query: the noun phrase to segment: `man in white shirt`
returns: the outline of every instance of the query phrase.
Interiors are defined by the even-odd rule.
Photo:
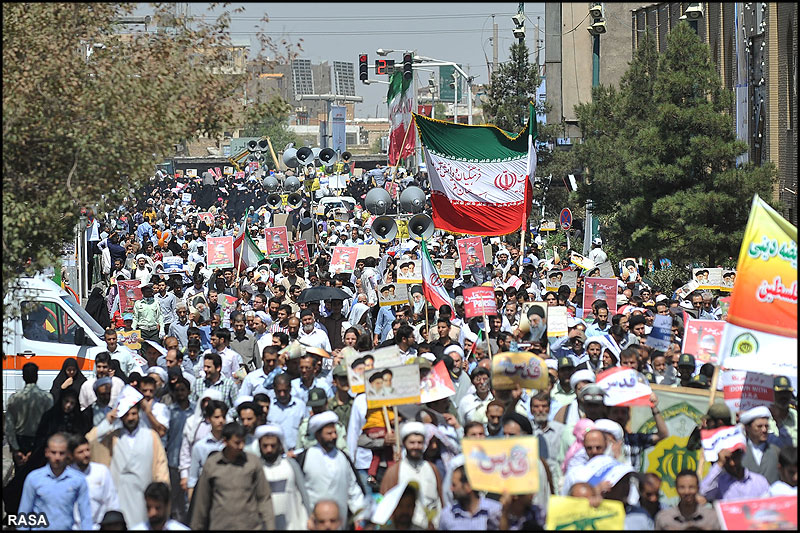
[[[112,377],[109,372],[111,357],[107,352],[99,352],[95,358],[95,376],[86,380],[81,387],[79,394],[79,401],[81,410],[84,410],[95,402],[97,398],[94,389],[94,384],[97,379],[104,377],[111,377],[111,399],[109,405],[114,405],[118,396],[125,386],[124,382],[116,376]]]
[[[170,519],[170,490],[168,485],[162,482],[153,482],[148,485],[144,492],[144,496],[147,510],[147,520],[138,524],[132,526],[129,530],[170,530],[187,531],[191,529],[174,519]]]
[[[98,528],[106,512],[119,509],[117,493],[109,468],[103,464],[91,461],[91,452],[88,440],[82,435],[77,435],[68,441],[68,450],[73,462],[70,466],[85,476],[89,491],[89,496],[92,513],[92,520],[94,527]]]
[[[157,432],[162,439],[162,445],[169,428],[170,422],[170,415],[167,406],[155,399],[156,380],[149,374],[141,379],[139,389],[144,398],[140,403],[142,415],[140,418],[140,422],[143,427],[152,429]],[[149,369],[149,373],[157,370],[166,374],[160,367]]]
[[[778,459],[779,480],[775,481],[770,487],[768,496],[797,496],[797,448],[792,445],[781,448]]]
[[[601,249],[602,243],[602,239],[598,237],[592,240],[592,250],[588,253],[588,258],[593,261],[596,266],[607,261],[607,254]]]
[[[120,367],[122,371],[126,376],[135,371],[141,373],[143,369],[135,362],[133,352],[125,346],[118,345],[118,336],[116,330],[110,328],[105,330],[104,337],[107,346],[107,350],[112,359],[116,360],[120,363]]]
[[[217,328],[210,334],[210,340],[212,348],[203,353],[215,353],[219,354],[222,360],[222,375],[229,378],[233,379],[233,375],[243,364],[242,356],[228,347],[230,343],[231,335],[229,330],[222,328]]]
[[[330,352],[331,348],[330,342],[327,334],[323,331],[315,326],[315,319],[313,313],[310,309],[305,309],[300,313],[301,329],[298,335],[298,340],[303,344],[307,346],[320,348]]]

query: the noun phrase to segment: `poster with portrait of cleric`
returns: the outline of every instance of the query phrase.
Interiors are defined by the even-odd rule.
[[[698,290],[718,290],[722,286],[723,278],[723,268],[694,268],[692,272],[692,278],[699,283]]]
[[[379,304],[381,306],[404,305],[409,303],[409,285],[403,284],[387,283],[378,286]]]
[[[524,339],[527,343],[531,340],[541,340],[547,331],[547,314],[548,308],[546,302],[525,302],[522,307],[520,318],[519,328],[525,335]]]
[[[577,271],[563,270],[549,270],[547,274],[546,290],[549,291],[557,292],[560,286],[565,285],[569,286],[571,294],[575,294],[577,287],[577,281],[578,273]]]
[[[385,368],[377,368],[364,372],[366,390],[367,406],[370,409],[396,405],[419,403],[421,393],[419,364],[410,364]]]
[[[356,265],[358,253],[358,247],[354,246],[335,246],[333,252],[329,271],[331,274],[352,273]]]
[[[265,228],[265,237],[266,255],[270,258],[285,258],[289,256],[288,232],[285,226]]]
[[[233,258],[233,236],[227,236],[225,237],[207,237],[207,243],[208,247],[207,254],[207,265],[210,270],[230,268],[234,267]]]
[[[433,258],[433,262],[436,269],[441,279],[455,279],[455,258]]]
[[[485,266],[484,249],[482,245],[481,237],[469,237],[456,240],[457,249],[462,273],[472,267],[477,267],[481,268]]]
[[[609,310],[614,311],[617,309],[617,278],[587,278],[584,282],[583,305],[583,309],[591,309],[591,304],[596,300],[603,300],[607,303]]]
[[[397,273],[397,282],[401,284],[411,284],[422,283],[421,260],[403,259],[398,260]]]

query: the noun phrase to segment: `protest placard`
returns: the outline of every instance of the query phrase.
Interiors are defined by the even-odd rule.
[[[308,267],[310,264],[310,259],[307,242],[304,238],[303,240],[298,240],[293,243],[296,259],[301,262],[304,266]]]
[[[524,333],[530,333],[530,339],[541,339],[547,331],[547,316],[550,309],[545,302],[526,302],[522,305],[519,328]]]
[[[561,270],[551,270],[547,272],[547,277],[546,290],[557,292],[561,285],[565,285],[569,286],[571,293],[574,294],[576,290],[578,273],[577,271]]]
[[[646,340],[646,345],[651,347],[656,350],[665,352],[670,348],[672,334],[671,330],[672,324],[672,317],[667,315],[662,315],[658,314],[654,318],[652,329]]]
[[[575,252],[570,253],[570,262],[580,268],[585,270],[589,270],[595,267],[594,262],[589,258]]]
[[[380,258],[380,244],[365,244],[358,247],[358,254],[357,259],[365,259],[369,257]]]
[[[700,268],[693,268],[692,273],[692,279],[698,282],[698,289],[703,290],[718,290],[722,284],[722,278],[723,268]]]
[[[430,371],[421,382],[421,403],[426,403],[449,397],[455,395],[456,391],[443,360],[441,360],[433,366]]]
[[[622,260],[619,265],[620,275],[621,279],[627,283],[632,283],[637,281],[639,277],[639,263],[637,259],[628,257]]]
[[[131,408],[142,400],[143,396],[137,389],[130,385],[125,385],[119,394],[115,407],[117,411],[117,416],[120,418],[124,416]]]
[[[497,314],[496,301],[492,287],[488,287],[478,286],[480,287],[465,288],[463,292],[465,316],[469,318],[480,316],[487,316]]]
[[[797,228],[756,195],[753,202],[738,260],[734,285],[727,317],[728,325],[723,335],[721,354],[722,366],[729,369],[756,371],[776,375],[797,375]]]
[[[358,253],[358,247],[336,246],[333,251],[329,272],[333,274],[348,273],[352,273],[356,265]]]
[[[234,267],[233,240],[233,236],[225,236],[223,237],[207,237],[207,244],[208,248],[207,255],[207,265],[209,269],[222,269]]]
[[[198,212],[197,216],[199,220],[204,222],[209,226],[213,223],[214,217],[215,216],[211,213],[206,211],[207,212]]]
[[[184,266],[182,257],[178,256],[171,256],[167,257],[163,257],[162,262],[163,267],[165,273],[179,273],[183,272]]]
[[[596,266],[599,270],[599,277],[604,278],[614,278],[615,276],[613,266],[610,261],[606,261]]]
[[[130,313],[133,311],[134,302],[138,300],[142,299],[141,287],[141,280],[136,279],[134,280],[121,280],[117,281],[120,303],[120,310],[121,314]]]
[[[127,347],[133,350],[139,350],[141,347],[141,330],[137,330],[123,331],[117,331],[117,335],[118,343]]]
[[[462,440],[462,447],[465,460],[465,470],[472,490],[499,493],[506,491],[510,494],[528,494],[538,492],[539,482],[538,461],[539,463],[538,436],[521,436],[498,439],[472,439],[466,438]]]
[[[720,376],[725,402],[732,412],[743,412],[757,406],[770,406],[774,400],[774,377],[760,373],[737,370],[735,371],[721,371]]]
[[[456,241],[461,271],[468,270],[472,267],[482,268],[486,264],[484,256],[484,251],[480,237],[466,237]]]
[[[180,169],[176,169],[175,172],[175,177],[178,178],[182,178],[184,175],[184,171]]]
[[[719,364],[719,349],[726,322],[714,320],[697,320],[689,318],[685,326],[685,332],[682,341],[682,353],[687,353],[693,355],[697,361],[701,361],[705,363]]]
[[[566,496],[558,496],[553,495],[549,497],[545,530],[578,530],[582,531],[591,530],[623,530],[626,513],[622,502],[611,500],[602,500],[598,507],[593,507],[587,498],[578,498]]]
[[[344,360],[347,372],[348,383],[351,391],[355,394],[359,394],[365,392],[364,379],[364,371],[365,365],[363,355],[351,347],[347,346],[341,349],[341,355]]]
[[[195,168],[188,168],[190,169],[186,169],[185,174],[187,177],[196,178],[197,176],[197,169]]]
[[[745,435],[741,426],[737,425],[735,426],[726,426],[708,430],[704,429],[700,431],[703,450],[706,461],[711,462],[716,462],[721,451],[729,449],[734,450],[738,449],[745,450],[747,445]]]
[[[422,283],[422,275],[421,260],[404,259],[399,259],[397,265],[397,282],[403,284],[407,284]]]
[[[378,286],[379,305],[382,306],[403,305],[408,303],[409,299],[409,285],[401,284],[387,283]]]
[[[181,203],[184,205],[189,205],[191,202],[192,198],[192,194],[188,192],[185,192],[181,194]]]
[[[265,255],[270,258],[285,258],[289,256],[289,248],[287,227],[281,226],[275,227],[265,228],[264,232],[265,238]]]
[[[233,175],[234,171],[233,167],[231,166],[224,166],[223,170],[223,174],[226,175]]]
[[[598,374],[596,378],[596,384],[606,392],[604,403],[608,406],[638,406],[650,405],[650,396],[652,392],[650,385],[646,378],[635,369],[627,367],[613,367]]]
[[[437,270],[441,279],[455,279],[455,259],[451,258],[434,258],[433,263]]]
[[[598,299],[606,302],[611,313],[617,309],[617,282],[616,278],[588,278],[584,280],[583,301],[583,309],[590,309],[593,302]]]
[[[547,336],[552,338],[562,337],[568,335],[568,317],[567,308],[564,306],[552,306],[554,307],[549,307],[547,315]]]
[[[687,299],[689,295],[693,292],[699,288],[699,282],[693,279],[688,282],[676,290],[676,298],[680,300],[683,299]]]
[[[719,288],[721,292],[730,293],[732,290],[735,283],[736,275],[736,270],[730,270],[724,269],[722,276],[722,282]]]
[[[501,352],[492,357],[492,384],[495,389],[500,390],[514,389],[517,384],[523,388],[540,390],[547,387],[549,382],[549,374],[544,360],[530,352]]]
[[[714,501],[714,505],[722,530],[756,531],[761,530],[781,530],[794,531],[798,530],[797,499],[796,495],[754,499],[725,501],[721,500]]]
[[[367,405],[369,409],[387,406],[401,405],[420,402],[420,396],[421,392],[419,367],[418,363],[400,366],[375,368],[364,373],[365,381]]]
[[[235,180],[240,180],[244,179],[245,176],[245,172],[243,171],[236,171],[234,175]]]

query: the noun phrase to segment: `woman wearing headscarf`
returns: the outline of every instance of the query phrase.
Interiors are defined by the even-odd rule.
[[[62,365],[62,368],[56,377],[51,388],[50,392],[53,397],[55,406],[60,405],[60,399],[64,391],[68,389],[74,391],[77,396],[86,378],[80,370],[76,358],[67,358]]]
[[[128,379],[124,372],[122,371],[120,363],[118,360],[112,358],[109,367],[109,377],[117,377],[121,379],[124,383],[128,384]]]
[[[92,290],[85,307],[86,312],[104,329],[110,328],[111,323],[110,316],[108,310],[107,303],[104,298],[102,288],[99,286],[95,286]]]
[[[91,428],[91,424],[87,423],[86,417],[81,414],[78,399],[78,393],[70,388],[61,390],[60,401],[54,403],[54,406],[43,415],[36,432],[36,441],[35,447],[43,452],[47,439],[54,434],[60,432],[78,435],[85,435]]]

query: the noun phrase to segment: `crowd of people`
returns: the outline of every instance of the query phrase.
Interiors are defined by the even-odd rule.
[[[714,364],[701,365],[681,349],[686,317],[724,321],[718,293],[697,290],[683,298],[675,293],[690,277],[665,288],[648,284],[639,271],[622,269],[615,306],[600,298],[583,307],[584,272],[569,262],[567,251],[547,258],[542,236],[526,235],[524,251],[513,238],[483,239],[493,250],[483,269],[476,264],[443,283],[452,304],[431,307],[418,291],[401,305],[381,305],[379,286],[397,283],[399,264],[420,257],[420,243],[407,239],[380,244],[379,256],[359,258],[352,273],[330,273],[333,246],[378,244],[362,202],[370,187],[420,186],[427,191],[424,174],[389,180],[388,169],[378,168],[350,181],[346,192],[360,203],[346,214],[317,213],[310,197],[287,217],[290,240],[310,236],[308,264],[293,255],[241,269],[208,269],[206,238],[237,234],[246,215],[248,231],[255,240],[274,219],[261,178],[206,175],[198,180],[158,172],[148,185],[118,208],[102,214],[87,211],[90,248],[90,278],[96,281],[84,308],[105,330],[106,351],[96,356],[91,378],[81,372],[75,359],[66,359],[49,392],[38,387],[38,368],[32,361],[22,368],[25,385],[5,405],[4,516],[45,513],[51,529],[438,529],[449,530],[544,529],[551,494],[586,499],[594,506],[611,499],[625,505],[625,529],[720,529],[714,501],[797,494],[797,413],[793,386],[787,376],[774,376],[774,404],[736,413],[719,403],[712,405],[697,429],[741,425],[747,446],[722,451],[706,476],[691,469],[676,473],[677,506],[665,505],[659,474],[642,471],[645,452],[670,435],[654,392],[650,399],[653,433],[630,432],[631,407],[609,406],[595,376],[615,366],[635,368],[652,385],[711,388]],[[359,356],[350,368],[373,370],[379,348],[390,348],[419,366],[421,380],[442,360],[456,392],[440,400],[390,409],[370,408],[364,393],[353,394],[344,354],[353,349]],[[498,439],[524,435],[539,437],[538,483],[529,494],[479,492],[470,485],[462,439]],[[544,358],[550,383],[544,389],[499,388],[493,383],[491,354],[527,351]],[[494,288],[498,313],[485,320],[465,317],[463,290],[485,284]],[[563,337],[549,337],[542,311],[530,302],[567,307],[569,329]],[[646,341],[657,315],[670,316],[673,334],[667,351],[652,350]],[[457,259],[456,237],[439,231],[425,243],[433,259]],[[547,290],[549,270],[578,271],[577,286]],[[129,309],[121,307],[119,281],[140,280],[141,294]],[[119,343],[119,332],[141,331],[139,350]],[[346,295],[325,300],[312,296],[321,287],[339,288]],[[598,238],[588,256],[597,265],[608,259]],[[391,371],[367,384],[390,390]],[[178,272],[164,268],[169,257],[181,259]],[[193,194],[190,204],[180,202],[184,191]]]

